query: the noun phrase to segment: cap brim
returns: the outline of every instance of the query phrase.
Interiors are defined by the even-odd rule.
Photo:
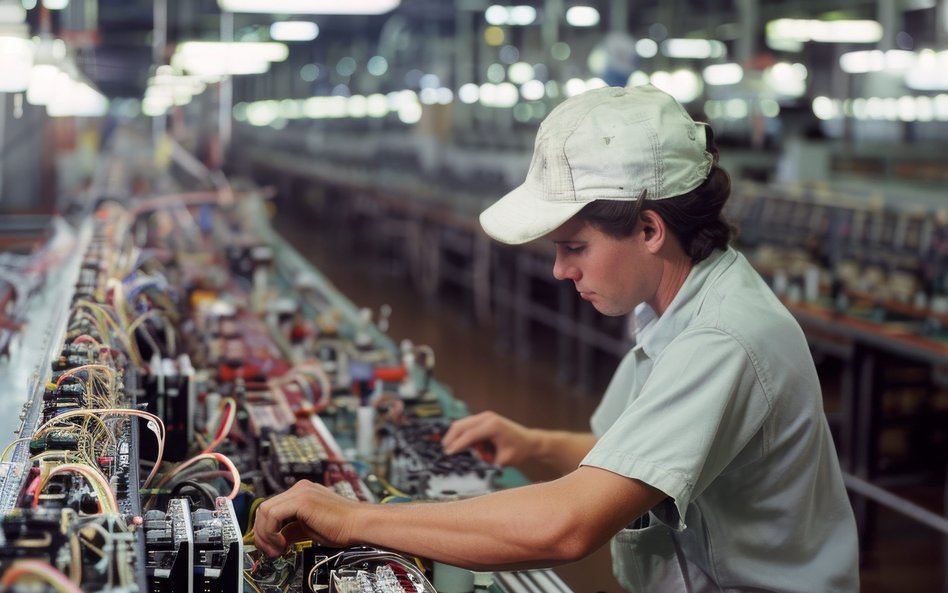
[[[495,240],[508,244],[523,244],[541,237],[551,232],[566,222],[583,208],[588,202],[568,201],[552,201],[542,198],[531,190],[525,183],[507,194],[482,212],[479,218],[480,223],[485,232]]]

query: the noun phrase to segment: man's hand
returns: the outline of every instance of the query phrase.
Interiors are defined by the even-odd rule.
[[[256,547],[271,557],[282,554],[290,543],[311,539],[322,545],[333,547],[346,547],[353,544],[352,523],[360,504],[340,496],[326,487],[302,479],[287,491],[262,502],[257,510],[254,525],[254,536]]]
[[[493,450],[494,456],[493,462],[501,466],[516,466],[536,455],[538,444],[538,436],[536,432],[493,412],[484,412],[457,420],[450,427],[441,441],[446,453],[451,454],[481,444],[488,444]]]

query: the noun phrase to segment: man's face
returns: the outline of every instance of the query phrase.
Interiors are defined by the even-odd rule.
[[[548,235],[554,242],[556,253],[553,274],[557,280],[571,280],[583,299],[588,301],[601,313],[608,316],[620,316],[631,312],[638,304],[649,301],[655,296],[661,276],[660,260],[646,249],[643,232],[639,227],[631,237],[617,239],[605,234],[589,224],[574,218]]]

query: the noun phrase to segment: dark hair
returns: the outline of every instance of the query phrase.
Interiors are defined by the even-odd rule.
[[[731,186],[729,174],[718,165],[718,150],[714,142],[713,132],[709,126],[705,126],[707,150],[713,156],[713,164],[707,178],[696,188],[685,194],[661,200],[649,200],[644,191],[636,201],[612,200],[596,200],[585,206],[576,216],[606,234],[616,238],[625,238],[633,234],[642,211],[651,210],[658,214],[681,245],[687,255],[696,263],[708,257],[714,249],[725,249],[738,230],[723,216],[723,208],[730,195]]]

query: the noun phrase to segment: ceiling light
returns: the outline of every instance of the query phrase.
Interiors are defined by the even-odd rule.
[[[219,7],[223,10],[233,12],[295,14],[382,14],[392,11],[400,4],[400,0],[249,0],[218,0]]]
[[[73,80],[67,77],[69,82],[62,80],[63,85],[47,105],[47,114],[51,117],[102,117],[108,112],[109,100],[99,92],[84,82]]]
[[[279,21],[270,25],[270,38],[275,41],[309,41],[313,40],[318,36],[319,28],[315,22],[305,21]]]
[[[171,59],[171,65],[178,69],[203,78],[231,75],[260,74],[267,72],[271,63],[285,60],[288,55],[288,49],[285,44],[276,42],[208,42],[188,41],[180,44]]]
[[[68,6],[69,0],[43,0],[43,5],[46,9],[51,10],[62,10]]]
[[[521,5],[516,6],[511,6],[509,9],[508,25],[519,26],[526,26],[531,24],[536,20],[537,12],[533,6]]]
[[[663,54],[669,57],[675,58],[698,59],[716,58],[724,55],[726,51],[723,43],[717,40],[697,39],[668,39],[661,44],[661,49]]]
[[[507,77],[512,82],[516,84],[523,84],[534,78],[535,74],[533,66],[525,62],[516,62],[509,67],[507,71]]]
[[[773,90],[779,95],[793,98],[802,96],[806,90],[806,82],[808,75],[807,69],[804,65],[797,63],[792,64],[784,62],[779,62],[766,69],[763,74],[763,81]]]
[[[472,104],[478,101],[480,93],[478,85],[471,83],[466,83],[459,88],[458,93],[458,97],[462,103],[468,104]]]
[[[743,68],[737,63],[713,64],[705,68],[702,73],[706,83],[710,85],[731,85],[739,83],[743,77]]]
[[[491,5],[485,11],[485,19],[488,24],[495,26],[525,26],[533,24],[536,20],[537,14],[536,7],[525,5],[506,6],[500,5]]]
[[[540,100],[544,97],[545,91],[545,86],[541,81],[534,79],[526,82],[521,86],[520,91],[522,97],[528,101],[535,101]]]
[[[658,88],[665,91],[671,95],[677,100],[682,103],[688,103],[695,100],[701,93],[703,89],[702,80],[692,70],[680,69],[671,73],[660,71],[653,74],[651,78],[652,84]]]
[[[830,98],[825,96],[817,96],[812,102],[812,111],[817,118],[824,121],[838,118],[840,114],[837,102]]]
[[[635,45],[636,51],[641,57],[650,58],[655,56],[658,52],[658,45],[654,40],[647,38],[637,40]]]
[[[24,23],[26,19],[26,9],[18,2],[9,2],[5,3],[0,3],[0,24],[6,25],[15,24],[13,25]]]
[[[27,102],[33,105],[46,105],[57,91],[60,79],[60,75],[69,77],[53,64],[35,64],[31,71],[26,96]]]
[[[577,27],[591,27],[597,25],[600,21],[600,14],[596,8],[588,6],[572,6],[566,12],[566,20],[569,25]]]
[[[34,46],[31,41],[16,37],[0,37],[0,71],[3,75],[0,79],[0,92],[9,92],[13,93],[25,91],[28,87],[34,60]]]
[[[905,85],[911,89],[924,91],[943,90],[948,90],[948,51],[936,52],[929,50],[924,50],[918,54],[917,62],[905,73]]]
[[[809,41],[822,42],[851,43],[876,43],[882,38],[883,30],[882,26],[879,22],[872,20],[846,20],[828,21],[801,19],[776,19],[767,23],[766,28],[767,44],[773,46],[772,42],[780,43],[791,42],[801,43]]]

